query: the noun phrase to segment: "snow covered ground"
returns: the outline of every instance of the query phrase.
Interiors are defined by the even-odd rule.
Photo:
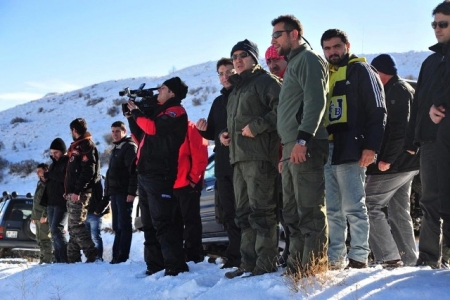
[[[133,235],[131,258],[126,263],[110,265],[111,251],[114,235],[110,233],[103,233],[104,249],[104,262],[90,263],[41,265],[26,262],[13,264],[0,261],[0,299],[65,299],[107,299],[111,300],[120,299],[240,299],[368,299],[449,299],[450,289],[450,270],[433,270],[428,267],[405,267],[392,270],[386,270],[379,267],[360,270],[330,271],[314,279],[305,279],[294,288],[290,279],[281,275],[282,271],[255,277],[228,279],[224,277],[226,271],[220,269],[220,259],[217,259],[216,264],[211,264],[206,261],[197,264],[189,263],[190,272],[181,274],[175,277],[163,277],[163,271],[145,278],[136,278],[136,274],[142,273],[146,268],[143,258],[143,234],[139,231]]]

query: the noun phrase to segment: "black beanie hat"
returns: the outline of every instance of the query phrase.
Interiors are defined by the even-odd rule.
[[[397,69],[395,60],[391,55],[387,54],[382,54],[380,55],[379,55],[373,59],[371,65],[377,69],[377,71],[381,72],[388,75],[397,75]]]
[[[50,149],[56,150],[60,150],[63,154],[67,152],[67,150],[66,146],[64,142],[61,138],[57,138],[53,140],[50,146]]]
[[[174,77],[167,80],[162,84],[166,86],[178,97],[181,100],[185,98],[188,90],[188,86],[178,77]]]
[[[239,42],[232,48],[231,52],[230,57],[232,56],[234,52],[240,50],[248,52],[253,58],[256,64],[258,64],[258,60],[259,54],[258,46],[254,43],[250,41],[247,39],[244,40]]]

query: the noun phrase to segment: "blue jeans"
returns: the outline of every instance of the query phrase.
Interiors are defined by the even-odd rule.
[[[414,176],[418,174],[418,170],[398,173],[374,175],[368,176],[366,187],[366,201],[369,215],[370,227],[369,242],[376,261],[389,261],[401,259],[405,265],[415,265],[418,257],[418,253],[416,247],[412,220],[410,213],[410,202],[411,186]],[[387,207],[388,212],[387,216],[383,209]]]
[[[132,238],[132,216],[133,202],[126,202],[127,194],[119,194],[117,195],[110,195],[111,202],[112,216],[112,226],[115,233],[113,247],[112,251],[113,261],[118,262],[125,262],[129,257],[130,250]]]
[[[64,232],[64,229],[67,224],[68,219],[68,215],[66,207],[56,206],[47,206],[47,214],[51,235],[53,244],[55,260],[58,263],[67,263],[67,244],[68,242]]]
[[[97,247],[97,259],[104,260],[102,259],[103,249],[103,243],[101,235],[102,215],[96,215],[92,213],[88,213],[86,219],[85,223],[87,228],[90,230],[91,234],[92,241],[94,242],[95,246],[96,249]]]
[[[348,257],[359,262],[366,263],[370,252],[368,240],[369,234],[369,222],[365,200],[366,197],[364,188],[366,167],[359,167],[359,162],[354,162],[337,165],[332,165],[331,160],[334,148],[332,143],[329,144],[329,158],[325,168],[325,179],[326,201],[328,224],[330,241],[328,251],[329,262],[336,265],[343,264],[345,265],[347,261],[347,250],[345,241],[347,236],[347,222],[348,222],[351,239]]]

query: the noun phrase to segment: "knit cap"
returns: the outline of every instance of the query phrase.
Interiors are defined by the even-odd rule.
[[[162,84],[166,86],[178,97],[181,100],[185,98],[188,91],[188,86],[178,77],[174,77],[167,80]]]
[[[230,57],[232,56],[234,52],[239,50],[248,52],[252,57],[257,65],[258,61],[259,53],[258,46],[254,43],[252,42],[247,39],[244,40],[239,42],[232,48],[231,52]]]
[[[67,150],[66,146],[64,142],[61,138],[55,138],[52,142],[50,146],[50,149],[55,150],[60,150],[63,154],[67,152]]]
[[[388,75],[397,75],[397,69],[395,60],[391,55],[387,54],[382,54],[380,55],[379,55],[373,59],[371,65],[377,69],[377,71],[381,72]]]

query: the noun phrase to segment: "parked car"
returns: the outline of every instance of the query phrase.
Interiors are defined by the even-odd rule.
[[[19,195],[14,192],[11,195],[4,191],[0,201],[0,258],[13,256],[12,252],[19,251],[39,251],[36,239],[36,229],[35,224],[31,222],[31,215],[33,204],[33,199],[31,194],[23,195]]]
[[[216,193],[216,179],[214,175],[214,170],[215,164],[214,157],[214,152],[209,158],[207,167],[204,176],[204,186],[201,193],[200,204],[200,210],[202,222],[202,241],[205,247],[214,245],[226,244],[228,241],[228,236],[221,222],[221,216],[219,215],[219,211],[215,204],[217,204],[216,197],[218,197],[218,193]]]

